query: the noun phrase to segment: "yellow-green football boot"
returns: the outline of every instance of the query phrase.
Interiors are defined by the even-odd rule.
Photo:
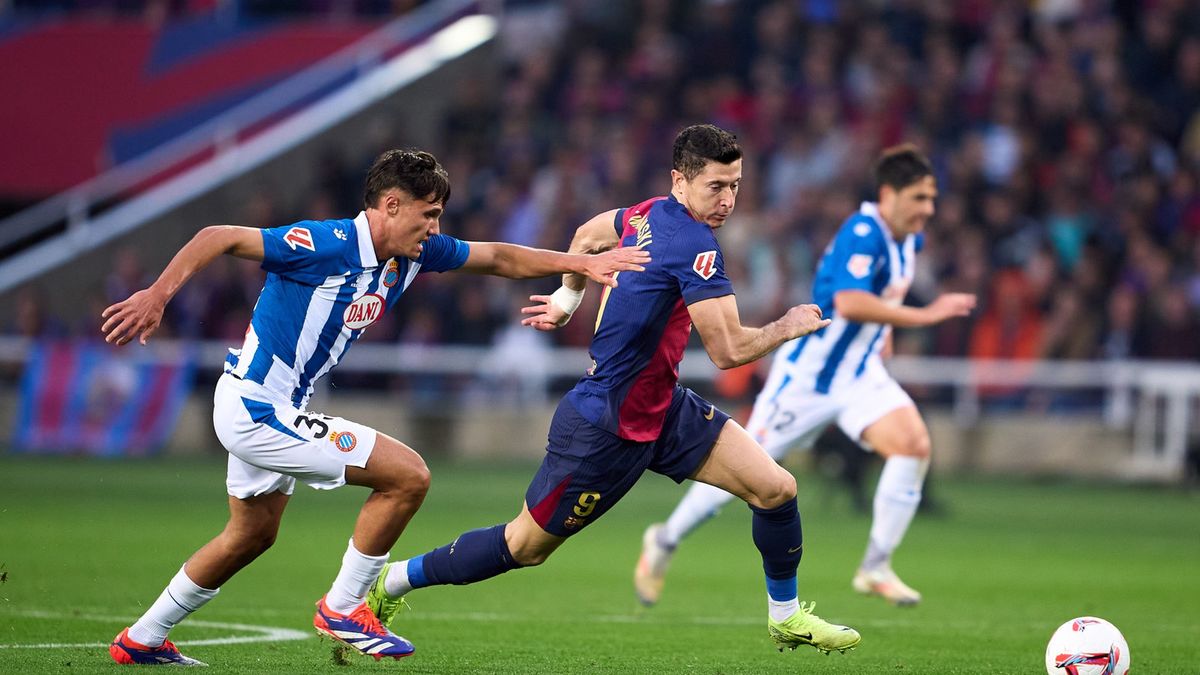
[[[395,598],[390,597],[385,590],[384,581],[388,575],[389,569],[396,564],[404,564],[404,560],[398,563],[390,562],[385,565],[379,576],[369,590],[366,599],[367,605],[385,627],[389,626],[402,607],[406,607],[407,603],[402,596]]]
[[[848,627],[829,623],[812,613],[816,603],[801,603],[799,609],[784,621],[768,620],[768,633],[780,652],[786,648],[794,650],[801,645],[809,645],[826,654],[835,650],[843,653],[857,646],[861,639],[858,632]]]

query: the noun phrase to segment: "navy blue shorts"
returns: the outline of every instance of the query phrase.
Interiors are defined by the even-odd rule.
[[[526,503],[535,521],[548,533],[567,538],[601,516],[628,492],[647,469],[681,482],[695,473],[708,456],[729,416],[690,390],[677,385],[658,440],[648,442],[629,441],[591,424],[565,398],[558,406],[549,429],[547,454],[526,493]]]

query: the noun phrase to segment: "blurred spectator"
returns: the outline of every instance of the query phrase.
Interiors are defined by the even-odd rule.
[[[942,355],[1033,358],[1200,358],[1200,137],[1200,7],[1193,3],[797,2],[766,0],[689,3],[667,0],[551,3],[531,1],[509,9],[501,82],[460,81],[432,149],[443,160],[456,186],[443,229],[457,236],[562,248],[579,222],[605,209],[628,205],[669,190],[670,140],[686,124],[709,121],[734,129],[746,148],[745,174],[736,212],[721,234],[728,267],[751,321],[767,321],[791,304],[808,300],[813,267],[841,218],[872,193],[868,162],[882,146],[904,139],[918,143],[933,160],[938,179],[939,209],[912,296],[927,299],[941,289],[981,293],[988,301],[976,320],[949,323],[905,341],[903,350]],[[402,313],[373,330],[372,339],[495,344],[497,331],[514,326],[512,308],[532,292],[550,292],[555,280],[518,284],[421,278],[421,291],[437,297],[441,311]],[[261,271],[252,265],[215,270],[178,302],[171,324],[181,334],[224,339],[239,335],[261,282]],[[333,150],[315,167],[319,182],[306,204],[292,204],[270,187],[257,187],[239,223],[278,226],[295,216],[353,215],[365,157],[341,157]],[[257,1],[238,4],[247,12],[379,17],[405,11],[419,2],[384,0]],[[205,3],[60,0],[54,3],[13,2],[13,11],[85,8],[114,12],[199,12]],[[120,254],[103,293],[115,298],[148,281],[136,254]],[[592,321],[577,319],[548,337],[558,344],[586,344]],[[52,330],[52,318],[24,322],[21,332]],[[593,316],[600,293],[590,292],[582,316]]]
[[[1038,357],[1041,351],[1043,326],[1040,314],[1032,301],[1028,282],[1020,271],[1015,269],[1005,269],[993,278],[989,300],[974,329],[970,349],[970,357],[984,359],[1032,359]]]

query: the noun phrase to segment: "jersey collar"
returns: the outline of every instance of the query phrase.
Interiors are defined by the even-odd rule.
[[[378,263],[375,252],[369,224],[365,212],[360,212],[354,220],[355,228],[357,235],[358,249],[361,263],[364,268],[369,268],[376,267]]]
[[[883,233],[887,240],[903,242],[896,239],[891,230],[883,218],[879,210],[878,203],[865,201],[860,204],[860,214],[872,218]]]
[[[667,198],[673,205],[679,208],[689,218],[694,221],[699,222],[687,207],[680,202],[673,193],[668,193]]]

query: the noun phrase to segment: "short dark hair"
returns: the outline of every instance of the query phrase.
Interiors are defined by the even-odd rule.
[[[927,157],[913,144],[907,143],[885,149],[874,167],[874,174],[877,192],[887,185],[898,191],[921,180],[926,176],[933,176],[934,172],[931,164]]]
[[[390,189],[398,188],[416,199],[427,199],[432,203],[444,204],[449,200],[451,190],[448,174],[431,153],[414,149],[392,149],[380,154],[374,161],[368,172],[364,192],[364,206],[368,208],[375,206],[381,196]]]
[[[701,173],[708,162],[713,161],[723,164],[730,164],[744,156],[734,134],[710,124],[700,124],[687,127],[678,134],[674,142],[672,168],[682,173],[689,181]]]

